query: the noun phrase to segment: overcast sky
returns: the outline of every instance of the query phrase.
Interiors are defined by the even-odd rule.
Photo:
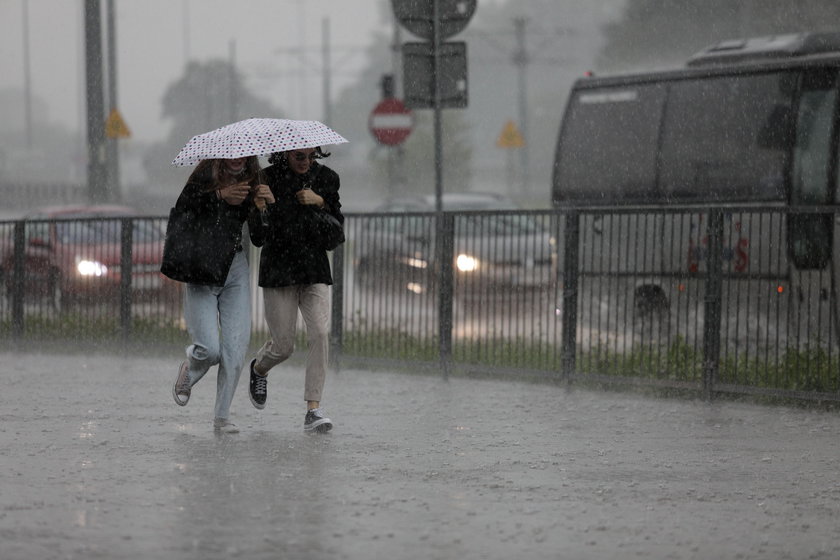
[[[332,76],[333,97],[352,77],[353,70],[365,62],[359,48],[370,43],[374,30],[383,28],[379,8],[380,0],[171,0],[116,0],[118,56],[118,107],[136,140],[154,140],[166,134],[169,124],[160,119],[161,99],[166,87],[182,75],[186,60],[230,59],[232,41],[235,62],[253,90],[293,113],[295,118],[322,118],[320,59],[323,18],[329,18],[333,65],[343,68]],[[0,0],[0,90],[23,88],[25,63],[23,26],[25,1],[28,7],[31,83],[32,96],[48,102],[48,121],[58,121],[73,128],[80,127],[84,114],[83,0]],[[299,85],[300,81],[289,78],[305,69],[303,85],[281,90],[281,78]],[[293,53],[289,50],[303,46],[308,54]]]

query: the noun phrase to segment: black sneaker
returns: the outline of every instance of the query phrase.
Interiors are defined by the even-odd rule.
[[[321,408],[317,408],[308,411],[306,414],[304,424],[304,430],[307,432],[313,432],[325,433],[332,429],[333,425],[332,422],[329,418],[325,417]]]
[[[267,375],[260,375],[256,373],[254,368],[256,361],[255,359],[251,361],[249,369],[250,369],[249,397],[254,407],[258,409],[263,409],[265,406],[267,395]]]

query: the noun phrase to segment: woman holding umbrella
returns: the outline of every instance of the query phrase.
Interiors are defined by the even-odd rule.
[[[275,201],[268,186],[262,183],[258,157],[250,156],[225,159],[207,159],[200,162],[190,176],[171,213],[167,231],[167,246],[161,271],[171,278],[185,283],[184,316],[192,344],[187,347],[187,359],[180,365],[172,394],[178,405],[185,406],[190,399],[191,389],[213,365],[219,364],[215,405],[214,429],[223,433],[237,433],[238,429],[229,419],[229,409],[240,375],[250,338],[251,325],[250,304],[250,273],[242,241],[243,224],[249,217],[251,223],[260,224],[258,208]]]
[[[259,284],[263,289],[266,322],[271,335],[250,363],[249,397],[257,409],[264,408],[267,396],[267,375],[270,369],[290,357],[294,348],[298,310],[304,319],[308,341],[304,394],[307,407],[303,429],[308,432],[327,432],[334,425],[324,414],[320,406],[327,368],[329,340],[329,286],[333,283],[327,251],[333,249],[335,243],[324,239],[317,225],[325,213],[331,215],[337,228],[343,221],[339,192],[339,175],[317,161],[330,155],[319,147],[302,147],[272,154],[269,159],[270,166],[263,170],[268,184],[276,201],[268,210],[268,227],[257,226],[250,234],[255,245],[262,246],[259,275]]]

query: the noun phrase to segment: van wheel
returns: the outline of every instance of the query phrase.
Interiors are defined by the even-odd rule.
[[[664,292],[659,286],[645,285],[637,288],[635,294],[634,305],[635,315],[640,318],[645,317],[660,316],[667,313],[671,307],[667,297]]]
[[[658,286],[642,286],[636,289],[634,304],[634,318],[633,325],[639,341],[648,344],[667,344],[670,331],[668,327],[670,304],[663,290]]]

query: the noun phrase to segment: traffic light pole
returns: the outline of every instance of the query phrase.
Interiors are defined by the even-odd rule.
[[[88,188],[88,196],[91,203],[108,201],[108,196],[106,180],[107,172],[105,165],[105,141],[102,57],[101,13],[99,0],[85,0],[84,7],[85,29],[85,51],[87,100]]]
[[[109,114],[118,108],[117,89],[117,61],[116,52],[117,46],[115,9],[114,0],[107,0],[106,6],[107,38],[108,104],[110,108]],[[107,169],[107,183],[111,200],[122,200],[122,190],[120,184],[119,150],[118,139],[115,137],[106,139]]]
[[[439,275],[440,273],[439,310],[440,363],[444,378],[448,378],[451,367],[453,313],[452,240],[454,236],[454,226],[450,218],[445,223],[442,204],[443,186],[443,164],[440,71],[440,21],[439,0],[433,0],[433,82],[434,96],[433,100],[434,124],[435,193],[435,201],[438,229],[449,233],[449,235],[438,234]]]
[[[434,94],[433,100],[434,124],[434,148],[435,170],[435,188],[436,212],[442,212],[443,175],[441,106],[440,75],[440,47],[439,4],[438,0],[433,0],[433,70],[432,75]]]

